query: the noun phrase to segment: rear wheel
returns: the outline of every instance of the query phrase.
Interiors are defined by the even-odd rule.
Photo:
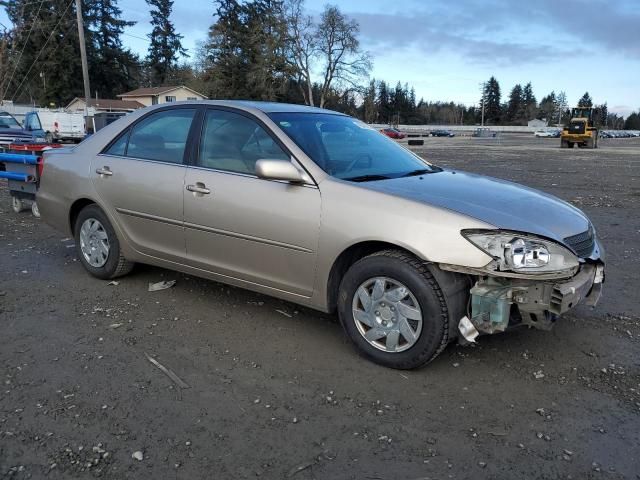
[[[121,251],[119,241],[112,226],[104,212],[96,205],[89,205],[79,213],[74,228],[76,247],[82,263],[86,270],[94,276],[103,279],[110,279],[125,275],[130,272],[134,264],[125,259]]]
[[[15,213],[19,213],[25,209],[25,202],[20,198],[13,196],[12,197],[12,208]]]
[[[347,271],[340,285],[338,304],[339,317],[345,331],[350,339],[364,356],[377,363],[391,368],[408,369],[419,367],[431,361],[444,349],[450,338],[449,315],[443,292],[427,265],[411,255],[400,251],[389,250],[375,253],[358,261]]]

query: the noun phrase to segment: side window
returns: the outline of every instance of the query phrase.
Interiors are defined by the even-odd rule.
[[[218,110],[208,110],[205,117],[205,121],[201,141],[198,165],[203,167],[239,173],[254,174],[256,161],[260,159],[270,159],[291,160],[289,156],[256,121],[236,113]]]
[[[28,130],[35,130],[39,129],[39,127],[37,121],[37,115],[35,114],[28,114],[26,118],[25,124]]]
[[[124,156],[126,151],[126,149],[129,133],[129,129],[127,129],[109,148],[105,153],[109,155]]]
[[[173,109],[155,113],[144,119],[132,128],[126,153],[127,157],[131,157],[182,164],[188,135],[195,113],[195,109]]]

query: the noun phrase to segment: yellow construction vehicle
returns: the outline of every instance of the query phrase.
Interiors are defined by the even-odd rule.
[[[573,148],[575,143],[581,148],[597,148],[598,144],[599,131],[597,125],[599,118],[600,110],[595,108],[582,107],[572,108],[570,123],[563,128],[561,135],[561,148]]]

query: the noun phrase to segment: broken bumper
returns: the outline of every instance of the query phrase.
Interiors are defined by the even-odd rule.
[[[559,316],[582,302],[595,307],[601,295],[604,278],[604,264],[599,261],[583,264],[577,274],[568,280],[557,281],[541,281],[522,279],[512,279],[485,277],[478,281],[471,290],[471,315],[470,322],[477,331],[483,333],[494,333],[503,331],[509,326],[522,324],[548,330]]]

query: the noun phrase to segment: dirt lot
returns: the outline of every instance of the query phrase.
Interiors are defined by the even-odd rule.
[[[549,478],[599,479],[640,478],[640,320],[638,302],[640,283],[640,139],[605,140],[598,151],[558,149],[559,140],[505,135],[502,139],[429,139],[417,151],[439,164],[521,182],[573,202],[592,218],[608,253],[606,295],[596,309],[581,307],[562,319],[553,331],[520,330],[481,339],[476,347],[450,346],[432,365],[410,373],[388,370],[361,359],[348,344],[334,318],[250,292],[143,265],[115,285],[89,277],[78,263],[73,242],[26,213],[11,212],[5,183],[0,183],[0,453],[0,478],[219,479],[378,479]],[[172,370],[191,387],[181,390],[145,357],[147,353]],[[148,282],[177,279],[174,289],[148,293]],[[140,462],[131,456],[138,451],[144,455]]]

